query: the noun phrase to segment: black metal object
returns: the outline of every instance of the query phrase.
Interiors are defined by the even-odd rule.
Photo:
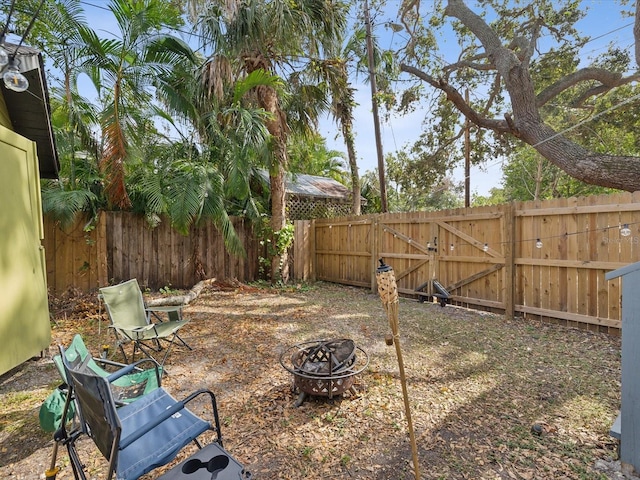
[[[447,305],[445,304],[450,303],[451,295],[445,287],[441,283],[436,280],[430,280],[418,286],[415,290],[419,297],[419,302],[424,304],[425,298],[432,297],[438,300],[442,308]],[[431,282],[431,289],[432,293],[427,293],[423,291]]]
[[[367,367],[369,360],[367,353],[350,339],[331,339],[329,340],[316,340],[298,344],[288,347],[280,356],[280,363],[286,370],[293,374],[294,386],[300,393],[295,405],[296,407],[302,404],[307,395],[325,396],[330,399],[352,389],[355,376],[360,373]]]

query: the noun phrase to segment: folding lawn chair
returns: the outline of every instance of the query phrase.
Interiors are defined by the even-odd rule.
[[[129,403],[141,396],[150,392],[161,386],[162,367],[154,360],[150,358],[142,359],[130,365],[91,356],[81,336],[76,334],[71,343],[65,350],[65,359],[71,367],[82,372],[91,373],[110,379],[110,375],[117,374],[117,378],[109,382],[114,400],[119,405]],[[65,383],[68,383],[61,355],[56,355],[53,359]],[[151,361],[153,368],[143,370],[138,366]],[[108,366],[111,370],[118,369],[111,373],[100,365]],[[127,369],[127,373],[123,373],[121,369]]]
[[[91,356],[80,335],[75,335],[72,342],[65,352],[67,362],[76,369],[104,377],[109,381],[114,399],[119,406],[129,403],[138,397],[152,391],[161,385],[162,368],[153,359],[145,358],[131,365],[125,364]],[[63,381],[45,400],[42,404],[39,411],[39,424],[44,431],[55,432],[63,421],[70,421],[75,415],[75,405],[73,405],[69,413],[69,417],[63,420],[62,414],[68,390],[67,380],[61,356],[56,354],[53,359],[58,369]],[[154,364],[152,368],[144,370],[139,365],[150,362]],[[104,368],[110,368],[111,372]]]
[[[189,322],[181,318],[181,306],[146,308],[144,302],[142,293],[136,279],[132,279],[120,284],[100,289],[100,296],[105,305],[111,323],[110,327],[114,330],[117,343],[127,363],[128,359],[122,344],[133,342],[134,346],[132,359],[134,359],[137,350],[155,360],[151,352],[159,352],[166,347],[163,359],[160,365],[164,364],[171,348],[176,340],[180,342],[191,351],[191,347],[178,335],[178,331]],[[168,321],[153,322],[151,317],[159,319],[162,311],[170,317]],[[164,348],[160,341],[167,341],[168,345]]]
[[[53,435],[57,445],[62,444],[67,448],[75,480],[87,480],[87,475],[75,443],[84,434],[91,438],[101,453],[109,462],[106,480],[111,480],[115,473],[117,480],[132,480],[170,462],[185,446],[192,442],[202,449],[199,437],[208,430],[215,432],[216,440],[207,449],[214,445],[217,452],[224,452],[215,395],[209,390],[198,390],[182,400],[177,400],[161,387],[117,409],[108,381],[105,377],[73,368],[66,360],[64,348],[60,346],[61,356],[69,384],[70,393],[65,404],[65,414],[71,403],[71,395],[75,398],[78,409],[79,424],[68,432],[65,424]],[[213,424],[193,414],[185,405],[201,395],[210,396]],[[59,470],[55,465],[56,448],[50,469],[46,473],[47,480],[54,480]],[[187,468],[196,471],[200,465],[192,462]],[[210,473],[207,478],[213,478]]]

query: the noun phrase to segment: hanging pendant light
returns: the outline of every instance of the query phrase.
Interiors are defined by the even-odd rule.
[[[4,84],[6,88],[16,92],[22,92],[26,91],[29,87],[29,83],[26,77],[19,71],[18,66],[18,61],[14,59],[6,69],[3,74],[3,78]]]

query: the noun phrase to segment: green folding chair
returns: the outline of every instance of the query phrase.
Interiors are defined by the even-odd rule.
[[[80,335],[76,334],[71,343],[65,350],[66,362],[75,369],[107,378],[117,372],[121,372],[125,369],[129,369],[130,373],[124,374],[110,382],[113,397],[117,404],[126,404],[152,391],[161,386],[162,367],[154,360],[150,358],[142,359],[130,365],[96,357],[92,357]],[[66,384],[65,370],[61,356],[56,354],[53,359],[63,379]],[[144,363],[152,363],[153,367],[143,370],[138,366]]]
[[[111,323],[110,327],[115,333],[117,343],[127,363],[128,359],[123,346],[128,343],[133,343],[132,362],[138,350],[145,355],[155,360],[152,352],[158,352],[165,351],[160,365],[164,365],[173,344],[177,341],[190,350],[190,346],[178,335],[178,331],[190,321],[182,319],[181,306],[147,308],[144,303],[142,292],[136,279],[132,279],[117,285],[100,288],[100,297],[104,303]],[[168,314],[168,320],[155,322],[152,319],[161,320],[160,313]],[[163,341],[168,345],[163,345]]]
[[[129,365],[97,357],[92,357],[80,335],[76,334],[71,343],[65,351],[66,361],[73,368],[105,378],[109,381],[114,401],[119,406],[127,404],[153,391],[161,386],[162,367],[152,359],[144,358],[133,364]],[[71,420],[75,411],[74,404],[69,418],[63,419],[62,412],[68,389],[63,360],[59,354],[53,357],[53,361],[58,369],[64,383],[55,389],[41,405],[39,413],[39,420],[41,428],[46,431],[56,431],[63,422]],[[139,366],[144,363],[153,363],[152,367],[144,370]]]

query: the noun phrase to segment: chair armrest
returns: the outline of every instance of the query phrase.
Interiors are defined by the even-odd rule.
[[[118,367],[118,369],[122,368],[127,366],[127,364],[110,360],[100,357],[93,357],[93,360],[97,363],[114,367]]]
[[[148,358],[144,358],[137,361],[131,364],[125,366],[119,370],[110,374],[106,377],[108,382],[110,383],[117,379],[134,371],[143,371],[138,365],[142,363],[150,361],[153,362],[158,383],[159,387],[161,384],[161,375],[159,366],[158,362],[152,359]],[[111,363],[117,363],[116,361]]]
[[[185,405],[199,396],[204,394],[209,395],[211,403],[217,437],[216,441],[222,448],[223,442],[220,422],[215,394],[211,391],[206,389],[200,389],[185,397],[182,401]]]
[[[154,328],[155,327],[151,324],[148,325],[131,328],[126,328],[121,326],[111,325],[110,324],[108,328],[112,328],[117,330],[121,330],[127,332],[141,332],[149,330]]]
[[[173,305],[171,306],[151,306],[149,307],[145,306],[145,310],[147,318],[147,322],[151,324],[151,318],[152,314],[161,324],[164,321],[162,317],[159,313],[165,313],[169,320],[182,320],[182,313],[183,305]]]
[[[173,305],[171,306],[151,306],[145,307],[145,310],[149,312],[170,312],[182,310],[184,306],[182,305]]]

